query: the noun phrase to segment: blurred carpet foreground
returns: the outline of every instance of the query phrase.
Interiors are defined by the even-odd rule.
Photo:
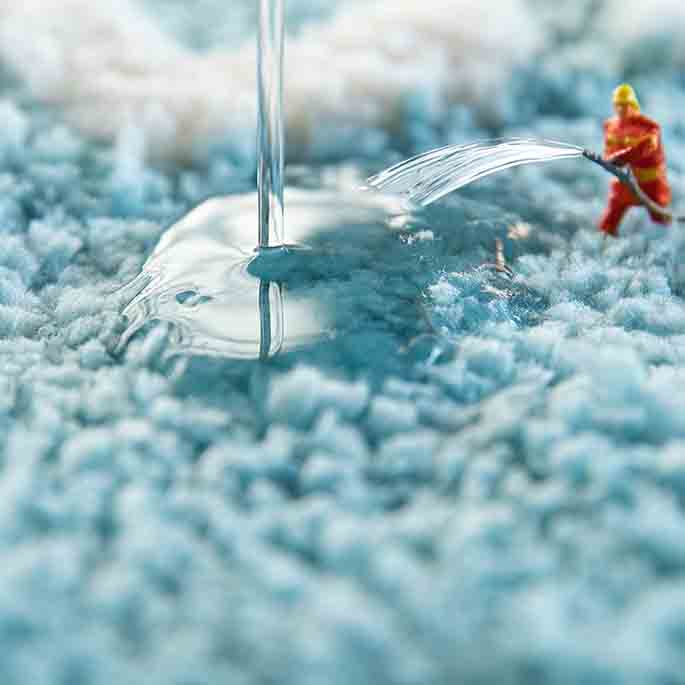
[[[565,163],[502,175],[427,210],[421,230],[390,233],[373,259],[359,259],[348,280],[361,316],[357,333],[265,364],[194,360],[170,368],[163,357],[166,331],[159,325],[136,337],[121,357],[109,353],[121,327],[113,290],[134,276],[169,222],[208,194],[245,190],[253,186],[253,2],[197,2],[113,2],[0,0],[0,555],[0,669],[2,685],[215,684],[685,683],[685,320],[682,228],[661,232],[635,211],[602,256],[594,227],[609,180],[588,163]],[[544,2],[316,2],[288,2],[290,27],[289,130],[293,158],[328,164],[312,174],[327,184],[355,182],[401,156],[446,142],[525,133],[599,147],[612,86],[629,76],[642,98],[644,111],[662,122],[676,202],[683,209],[685,10],[678,2],[587,1],[550,11]],[[502,237],[517,278],[509,284],[475,267],[491,258],[495,237]]]

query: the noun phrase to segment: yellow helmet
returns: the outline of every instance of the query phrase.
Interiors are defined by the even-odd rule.
[[[640,106],[634,90],[629,84],[623,83],[615,88],[613,92],[613,105],[629,105],[639,112],[640,110]]]

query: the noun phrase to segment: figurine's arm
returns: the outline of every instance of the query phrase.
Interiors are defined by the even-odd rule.
[[[655,128],[641,137],[632,145],[614,152],[605,156],[608,161],[619,166],[634,162],[644,155],[654,151],[658,148],[659,140],[659,129]]]

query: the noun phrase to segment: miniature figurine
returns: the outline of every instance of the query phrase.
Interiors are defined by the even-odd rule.
[[[627,84],[621,84],[613,92],[613,103],[616,115],[604,122],[605,147],[603,159],[618,166],[628,165],[638,186],[650,200],[663,207],[671,202],[671,191],[667,180],[665,158],[659,124],[640,113],[639,103],[632,87]],[[645,204],[626,184],[615,178],[611,183],[607,207],[599,223],[599,229],[607,235],[617,237],[619,225],[625,213],[630,207]],[[662,224],[670,224],[672,217],[669,212],[658,212],[656,207],[647,206],[652,221]]]

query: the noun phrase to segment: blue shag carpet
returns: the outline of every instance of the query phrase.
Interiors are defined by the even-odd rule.
[[[115,290],[135,277],[167,226],[205,196],[254,188],[253,162],[219,147],[193,167],[147,164],[122,137],[117,145],[93,142],[64,121],[59,109],[37,104],[20,82],[4,71],[0,115],[0,668],[2,685],[239,685],[672,684],[684,682],[685,660],[685,241],[680,226],[664,230],[635,209],[622,226],[622,237],[602,248],[595,226],[610,179],[584,160],[504,173],[445,199],[359,254],[326,304],[348,321],[338,337],[261,363],[198,356],[171,366],[165,354],[169,333],[164,325],[146,327],[121,354],[114,352],[122,327]],[[437,122],[427,100],[413,99],[397,132],[377,155],[306,168],[307,183],[317,185],[351,174],[358,180],[411,153],[449,142],[502,135],[538,135],[601,148],[601,122],[617,79],[630,76],[648,113],[662,123],[675,202],[682,210],[684,82],[651,44],[625,58],[621,72],[602,71],[600,52],[588,66],[552,53],[512,75],[502,96],[502,121],[482,120],[455,104]],[[493,259],[498,236],[516,276],[510,281],[480,265]],[[164,30],[183,32],[182,3],[169,3]],[[224,37],[188,29],[182,39],[200,48]],[[321,21],[334,6],[320,1],[301,21]]]

